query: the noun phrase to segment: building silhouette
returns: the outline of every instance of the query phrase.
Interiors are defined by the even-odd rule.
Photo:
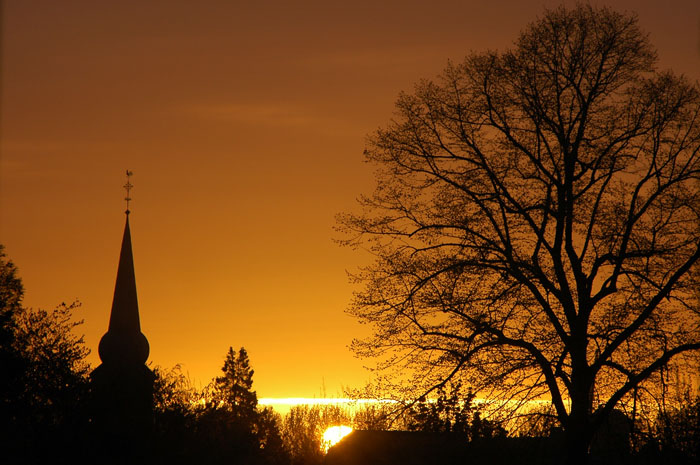
[[[92,411],[92,423],[98,454],[106,458],[113,458],[118,462],[126,461],[136,463],[147,454],[153,422],[153,397],[154,373],[146,365],[149,353],[149,345],[145,335],[141,332],[129,222],[129,209],[126,210],[126,220],[108,329],[100,341],[98,352],[102,363],[91,373]]]
[[[467,463],[484,463],[466,461],[467,441],[463,435],[448,433],[405,431],[379,431],[355,430],[346,436],[329,450],[324,459],[324,465],[422,465],[426,464],[435,465],[447,465]]]

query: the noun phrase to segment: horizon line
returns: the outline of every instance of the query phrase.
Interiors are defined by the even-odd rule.
[[[258,399],[258,404],[265,405],[270,405],[274,404],[283,405],[301,405],[305,404],[314,405],[319,404],[324,405],[353,403],[375,403],[386,402],[388,403],[399,402],[395,400],[365,399],[341,398],[304,397],[281,397],[279,398],[269,397]]]

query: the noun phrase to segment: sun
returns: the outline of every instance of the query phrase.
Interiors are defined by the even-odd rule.
[[[344,437],[354,430],[350,427],[345,425],[340,425],[329,427],[323,434],[323,441],[322,441],[324,450],[327,451],[329,448],[337,443]]]

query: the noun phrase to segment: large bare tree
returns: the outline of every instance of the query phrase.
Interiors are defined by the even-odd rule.
[[[380,357],[384,367],[413,368],[415,384],[430,389],[458,376],[496,400],[549,399],[565,432],[569,463],[585,463],[592,436],[612,410],[671,363],[689,362],[700,348],[700,314],[696,293],[698,277],[691,271],[700,257],[700,194],[700,99],[697,83],[655,69],[656,53],[632,16],[584,5],[547,11],[540,19],[526,27],[510,50],[469,55],[462,64],[452,64],[434,81],[420,81],[413,93],[400,95],[394,120],[370,137],[365,156],[378,167],[376,192],[361,199],[362,212],[340,215],[339,222],[349,244],[368,248],[377,259],[356,275],[362,287],[349,311],[374,328],[374,336],[354,343],[360,355]]]

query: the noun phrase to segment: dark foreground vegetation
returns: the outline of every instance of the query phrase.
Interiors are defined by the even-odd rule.
[[[461,64],[452,64],[434,81],[422,81],[412,94],[401,94],[394,120],[370,137],[366,157],[378,167],[376,192],[361,199],[362,211],[338,218],[348,245],[369,248],[377,260],[356,275],[363,286],[349,311],[373,329],[372,336],[353,345],[359,355],[376,358],[389,384],[388,396],[407,401],[369,404],[352,411],[336,407],[296,407],[284,418],[258,404],[246,349],[227,351],[221,374],[202,390],[194,389],[180,371],[157,368],[152,410],[148,390],[144,429],[118,437],[100,435],[94,427],[87,349],[75,333],[77,304],[61,305],[49,312],[22,307],[22,286],[12,263],[0,256],[0,450],[2,463],[66,463],[339,464],[380,463],[681,464],[700,463],[700,400],[697,389],[700,341],[700,87],[684,77],[658,70],[656,53],[634,16],[585,5],[551,10],[524,29],[511,50],[471,54]],[[324,456],[320,437],[326,426],[349,424],[359,430]],[[499,403],[482,404],[462,384]],[[120,397],[133,384],[125,383],[113,391]],[[133,402],[114,403],[106,402],[117,412]]]
[[[561,433],[548,408],[531,409],[527,415],[507,421],[475,401],[474,395],[456,383],[439,389],[431,400],[422,399],[409,403],[371,403],[354,406],[296,406],[283,418],[269,408],[260,408],[253,386],[253,370],[244,347],[237,351],[230,348],[225,357],[221,375],[203,389],[195,389],[179,368],[157,369],[152,427],[144,441],[143,456],[129,458],[131,463],[271,464],[290,465],[353,464],[368,460],[378,463],[488,463],[555,464],[561,448]],[[25,309],[21,304],[23,289],[15,267],[2,253],[0,257],[0,361],[3,370],[0,379],[0,448],[3,464],[84,463],[120,463],[103,448],[105,438],[96,438],[91,428],[89,368],[85,360],[88,352],[81,337],[75,336],[77,304],[61,305],[52,311]],[[592,445],[592,463],[691,464],[700,460],[700,399],[687,391],[674,390],[652,409],[638,409],[634,416],[620,412],[601,430]],[[326,458],[322,436],[327,427],[350,424],[358,431],[332,449]]]

